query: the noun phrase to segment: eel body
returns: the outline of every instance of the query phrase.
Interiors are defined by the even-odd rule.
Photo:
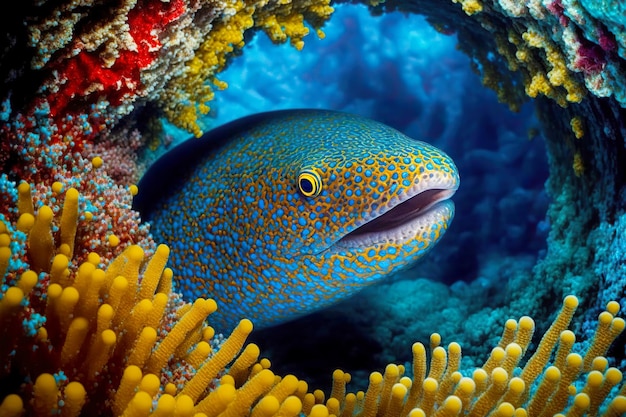
[[[451,158],[434,146],[412,139],[385,125],[356,115],[324,110],[286,110],[253,115],[222,126],[197,139],[188,140],[167,153],[151,166],[140,182],[134,205],[149,223],[155,240],[171,247],[170,265],[174,272],[176,288],[185,298],[210,297],[217,301],[219,310],[208,318],[219,331],[231,330],[241,318],[250,318],[258,328],[277,324],[319,309],[346,297],[417,260],[439,241],[453,218],[455,205],[449,200],[459,186],[459,175]]]

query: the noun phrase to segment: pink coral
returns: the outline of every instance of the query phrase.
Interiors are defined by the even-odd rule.
[[[566,27],[569,22],[569,18],[565,14],[565,9],[561,1],[562,0],[555,0],[552,2],[547,4],[546,7],[553,15],[557,17],[561,26]]]
[[[602,71],[606,64],[605,52],[597,45],[587,41],[582,40],[577,50],[577,55],[574,63],[574,67],[587,74],[592,75],[596,74]]]
[[[596,31],[598,38],[598,43],[605,52],[612,53],[617,51],[617,43],[614,35],[610,32],[606,30],[603,26],[599,26]]]
[[[83,153],[87,158],[100,157],[105,161],[107,173],[117,184],[134,184],[138,182],[141,169],[143,168],[139,162],[138,152],[141,147],[145,145],[144,140],[140,132],[136,129],[131,130],[124,128],[112,134],[106,134],[99,137],[95,143],[86,145],[85,150]]]

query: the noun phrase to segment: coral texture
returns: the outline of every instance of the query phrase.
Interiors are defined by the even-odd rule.
[[[606,7],[609,2],[557,0],[370,1],[372,13],[399,11],[424,14],[441,33],[457,33],[460,46],[485,84],[514,110],[534,97],[546,139],[551,171],[547,187],[550,197],[548,250],[531,278],[515,279],[500,288],[507,305],[490,306],[489,318],[503,317],[509,309],[531,313],[546,332],[536,347],[531,346],[533,323],[528,317],[506,322],[502,338],[488,360],[470,375],[459,366],[461,347],[453,342],[445,350],[435,334],[428,349],[421,343],[413,345],[413,370],[391,363],[383,373],[371,373],[369,389],[361,393],[346,393],[350,375],[338,370],[333,376],[333,389],[328,397],[293,376],[276,377],[255,344],[245,344],[253,325],[245,319],[226,339],[206,323],[217,306],[208,298],[185,304],[172,289],[173,272],[166,267],[169,249],[155,241],[130,206],[142,168],[141,153],[169,145],[160,117],[199,136],[205,127],[201,119],[217,89],[227,86],[217,78],[255,33],[264,32],[276,43],[287,42],[300,50],[310,28],[318,34],[334,9],[326,0],[194,1],[180,0],[72,1],[39,0],[17,4],[2,16],[0,105],[0,326],[4,338],[0,348],[0,415],[175,415],[346,415],[412,415],[540,416],[558,413],[615,416],[626,414],[626,394],[617,358],[604,357],[617,337],[616,355],[623,355],[623,320],[618,317],[619,303],[625,305],[625,183],[626,92],[624,78],[626,43],[622,6]],[[581,296],[583,323],[576,328],[581,344],[567,328],[579,300],[567,296],[551,325],[547,318],[555,312],[555,303],[571,292]],[[484,321],[487,334],[496,325]]]

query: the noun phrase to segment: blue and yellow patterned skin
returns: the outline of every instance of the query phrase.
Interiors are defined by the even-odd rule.
[[[276,324],[321,308],[346,297],[420,258],[441,238],[453,218],[454,206],[448,199],[459,186],[459,177],[453,161],[443,152],[428,144],[411,139],[383,124],[354,115],[323,110],[290,110],[258,114],[227,124],[197,139],[184,142],[156,162],[140,182],[135,206],[149,222],[156,241],[167,243],[172,250],[170,258],[177,289],[185,298],[210,297],[218,301],[218,311],[208,319],[220,331],[231,330],[242,317],[250,318],[259,327]]]

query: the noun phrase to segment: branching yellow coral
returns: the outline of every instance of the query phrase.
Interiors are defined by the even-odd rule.
[[[245,4],[242,0],[238,0],[230,9],[230,14],[215,25],[208,39],[202,43],[191,60],[187,64],[185,77],[176,79],[171,87],[176,89],[180,89],[189,96],[189,100],[179,100],[180,104],[172,108],[165,108],[167,117],[183,128],[193,132],[195,136],[201,136],[202,132],[197,122],[199,112],[206,114],[209,110],[206,103],[213,100],[214,95],[210,85],[206,82],[213,79],[216,73],[220,72],[226,65],[227,57],[236,49],[244,46],[243,36],[245,31],[252,27],[254,22],[252,16],[255,10],[255,6]]]
[[[299,50],[304,46],[304,37],[310,32],[305,22],[312,26],[319,36],[324,36],[320,28],[333,12],[329,0],[311,0],[293,3],[289,0],[262,1],[258,3],[237,0],[219,20],[215,22],[209,36],[195,52],[195,56],[187,62],[184,74],[172,80],[167,87],[169,97],[177,97],[178,105],[164,108],[166,115],[171,122],[199,136],[203,133],[198,121],[200,115],[208,113],[210,109],[207,103],[213,100],[214,94],[209,82],[221,89],[226,88],[226,84],[216,79],[216,75],[224,69],[233,53],[244,46],[244,33],[249,30],[263,30],[274,43],[283,43],[289,40],[292,45]]]
[[[460,353],[458,344],[451,344],[447,351],[448,362],[444,362],[445,372],[432,369],[426,373],[426,357],[422,343],[414,345],[413,379],[404,378],[400,367],[388,366],[384,376],[377,372],[371,374],[369,387],[366,393],[348,394],[339,398],[339,410],[351,409],[350,413],[341,415],[376,416],[388,415],[417,416],[550,416],[558,414],[578,415],[590,408],[599,410],[604,402],[603,416],[616,416],[626,412],[626,396],[618,395],[611,400],[607,398],[609,391],[621,382],[622,374],[615,368],[608,368],[604,365],[597,365],[600,370],[592,370],[583,378],[586,382],[577,390],[572,390],[572,383],[583,374],[581,355],[568,352],[572,345],[568,343],[570,332],[566,329],[579,303],[575,296],[568,296],[549,330],[545,333],[536,351],[523,367],[520,377],[512,377],[514,368],[520,366],[521,353],[534,327],[530,318],[524,317],[517,322],[507,321],[501,341],[507,349],[495,349],[497,359],[490,358],[491,366],[486,365],[474,372],[473,378],[463,377],[455,371]],[[612,315],[616,312],[613,301],[604,313],[600,316],[595,341],[586,356],[597,358],[598,364],[606,364],[606,360],[600,356],[623,329],[623,320]],[[550,363],[552,352],[565,339],[565,349],[560,347],[556,357],[566,356],[567,360]],[[333,392],[343,391],[343,379],[337,376],[333,380]],[[439,346],[431,346],[431,355],[442,357]],[[328,400],[325,405],[329,412],[337,406]],[[430,365],[440,369],[440,359],[433,359]],[[352,412],[355,397],[363,398]],[[400,405],[405,405],[400,414],[396,411]],[[568,397],[572,399],[572,404],[568,408]],[[323,399],[317,399],[318,404],[323,403]],[[488,372],[484,369],[493,368]]]
[[[482,76],[481,80],[484,85],[496,92],[498,101],[507,104],[510,110],[515,112],[519,111],[526,97],[511,81],[500,74],[497,66],[487,58],[486,54],[482,54],[478,59],[480,62],[482,67],[479,71],[476,64],[472,62],[472,67],[476,73]]]
[[[548,96],[552,95],[553,91],[552,87],[548,81],[544,74],[538,73],[533,76],[529,82],[526,87],[526,92],[529,97],[535,98],[540,94]]]
[[[555,100],[560,106],[565,107],[568,102],[580,102],[585,94],[584,86],[576,79],[574,73],[568,69],[565,58],[553,41],[537,31],[529,29],[521,35],[526,46],[518,44],[519,51],[516,55],[524,69],[523,73],[526,80],[526,93],[531,97],[536,97],[539,93]],[[542,51],[543,54],[532,58],[528,56],[533,49]],[[545,61],[545,66],[541,64]]]
[[[518,85],[511,83],[511,78],[502,74],[502,63],[497,61],[501,59],[509,70],[519,73],[526,95],[532,98],[543,95],[553,100],[562,107],[566,107],[569,103],[580,103],[587,93],[582,75],[576,72],[571,51],[562,45],[569,42],[565,39],[560,39],[558,35],[559,28],[555,27],[552,34],[543,25],[529,24],[523,20],[513,20],[514,24],[504,30],[493,23],[490,19],[482,18],[484,14],[479,14],[477,18],[484,29],[488,30],[495,43],[495,50],[499,55],[498,60],[488,56],[483,48],[478,48],[474,45],[464,45],[463,38],[460,36],[461,46],[478,64],[474,64],[478,72],[483,78],[483,84],[497,92],[500,101],[507,103],[513,108],[510,103],[516,104],[522,100],[516,99],[516,94],[520,89]],[[462,4],[464,12],[471,14],[482,10],[480,3],[473,0],[453,0],[453,2]],[[514,13],[518,18],[526,13],[523,3],[513,5],[507,2],[507,6],[518,7],[519,13]]]
[[[458,48],[473,58],[470,64],[474,72],[481,76],[481,80],[484,85],[496,92],[498,101],[502,103],[507,104],[511,111],[516,112],[520,110],[521,106],[528,98],[514,81],[512,77],[507,77],[502,74],[502,69],[498,62],[492,59],[491,54],[485,50],[476,48],[472,45],[466,42],[460,42]],[[516,50],[523,41],[517,37],[515,31],[510,31],[508,35],[501,33],[494,33],[494,39],[498,53],[503,57],[509,70],[516,71],[519,69],[519,62],[516,56]]]
[[[28,269],[7,272],[3,267],[2,286],[7,289],[0,294],[0,325],[5,335],[0,351],[4,362],[0,372],[3,389],[14,393],[1,400],[0,415],[20,415],[24,409],[31,415],[49,415],[57,412],[64,416],[93,415],[146,415],[152,411],[157,415],[187,415],[180,410],[187,409],[191,416],[199,403],[212,390],[215,379],[225,372],[225,366],[237,356],[253,326],[245,319],[216,353],[205,347],[215,333],[204,321],[216,308],[215,301],[199,299],[189,308],[170,293],[172,273],[165,265],[170,251],[165,245],[159,246],[152,257],[146,258],[143,250],[137,245],[129,245],[103,269],[100,268],[101,257],[92,252],[80,265],[73,265],[70,249],[75,237],[79,193],[73,188],[67,189],[62,209],[44,205],[33,215],[30,211],[28,186],[20,186],[21,223],[28,217],[35,218],[24,234],[13,223],[1,222],[0,244],[7,248],[13,244],[27,245],[27,261],[36,263],[40,273]],[[249,372],[259,355],[248,355],[243,361],[248,367],[239,366],[239,378],[250,390]],[[62,231],[52,236],[52,227],[59,223]],[[186,385],[185,390],[171,385],[168,381]],[[185,311],[175,323],[170,322],[180,311]],[[151,402],[155,396],[159,400],[154,410]],[[175,406],[171,407],[167,395],[171,396]],[[199,357],[198,349],[205,351]]]
[[[577,177],[579,177],[583,175],[585,170],[585,166],[580,152],[576,152],[573,159],[572,166],[574,173]]]

